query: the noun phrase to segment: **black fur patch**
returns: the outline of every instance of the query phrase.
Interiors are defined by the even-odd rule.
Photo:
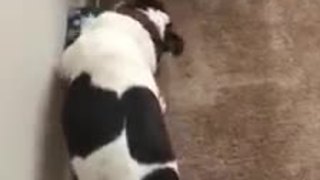
[[[165,31],[164,44],[164,51],[167,52],[171,52],[174,56],[178,56],[182,54],[184,50],[184,42],[183,38],[178,35],[174,30],[173,28],[173,24],[168,24]]]
[[[126,124],[130,153],[137,161],[145,163],[166,162],[174,159],[175,158],[171,147],[165,125],[164,119],[157,99],[151,91],[145,88],[132,88],[124,94],[122,99],[125,104],[126,114]]]
[[[119,101],[115,92],[100,89],[91,85],[90,76],[86,74],[83,74],[76,79],[71,85],[68,91],[64,107],[62,124],[67,141],[70,153],[71,156],[78,155],[78,156],[85,157],[95,150],[107,144],[119,136],[124,126],[124,114]]]
[[[90,76],[85,73],[76,79],[71,85],[67,95],[63,113],[63,127],[71,156],[78,156],[85,157],[102,146],[106,145],[118,137],[125,127],[127,131],[127,137],[131,156],[139,162],[148,163],[167,162],[175,159],[166,129],[158,100],[151,91],[146,88],[138,87],[133,87],[125,92],[121,99],[118,98],[116,93],[112,91],[100,89],[91,85]]]
[[[158,170],[148,175],[144,178],[142,179],[145,180],[179,180],[179,178],[177,174],[174,170],[168,168],[164,169]]]

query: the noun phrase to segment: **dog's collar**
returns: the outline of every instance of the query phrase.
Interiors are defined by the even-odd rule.
[[[149,18],[143,11],[143,9],[138,9],[124,2],[122,4],[121,2],[115,6],[114,11],[115,11],[120,14],[126,15],[131,17],[140,23],[149,33],[151,38],[154,43],[155,48],[157,57],[157,60],[159,60],[160,56],[163,51],[164,47],[163,45],[163,41],[161,37],[160,33],[157,27],[153,21],[149,19]]]

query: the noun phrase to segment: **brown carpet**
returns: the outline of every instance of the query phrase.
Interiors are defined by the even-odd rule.
[[[168,123],[173,141],[180,159],[181,173],[184,180],[320,180],[320,1],[312,0],[166,0],[169,9],[172,13],[178,29],[184,36],[187,42],[187,48],[184,56],[177,60],[173,59],[164,64],[161,81],[165,84],[170,107]]]

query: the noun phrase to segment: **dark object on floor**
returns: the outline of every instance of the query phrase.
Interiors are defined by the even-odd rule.
[[[67,31],[65,44],[65,48],[66,48],[74,42],[79,36],[81,32],[81,29],[82,25],[86,23],[86,21],[90,20],[91,17],[96,17],[103,12],[102,9],[96,8],[84,7],[86,8],[75,8],[69,11],[68,16],[67,27]]]

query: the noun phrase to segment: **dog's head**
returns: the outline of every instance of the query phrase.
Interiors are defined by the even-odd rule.
[[[149,22],[141,22],[144,26],[149,32],[155,44],[157,55],[158,60],[160,60],[162,54],[167,52],[173,54],[171,55],[177,56],[181,55],[184,49],[184,42],[181,36],[175,32],[173,24],[169,15],[165,9],[164,4],[157,0],[127,0],[126,2],[130,7],[143,13],[147,18]]]
[[[99,6],[94,6],[92,5],[85,8],[81,8],[75,11],[79,13],[77,14],[69,16],[68,29],[68,34],[66,47],[73,43],[78,37],[81,31],[81,22],[88,17],[95,17],[106,11],[115,11],[132,17],[139,21],[149,33],[153,41],[155,47],[158,63],[164,53],[170,53],[175,56],[181,55],[184,49],[184,42],[181,36],[180,36],[175,32],[173,24],[169,15],[165,9],[164,5],[158,0],[113,0],[109,2],[111,3],[103,4],[110,1],[101,1],[102,4]]]

